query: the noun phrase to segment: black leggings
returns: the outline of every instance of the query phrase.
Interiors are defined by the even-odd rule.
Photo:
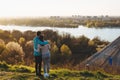
[[[42,56],[35,56],[35,67],[36,75],[40,75],[41,73],[41,66],[42,60]]]

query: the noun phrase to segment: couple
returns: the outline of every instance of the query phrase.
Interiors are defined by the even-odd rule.
[[[41,64],[43,60],[44,70],[44,75],[49,76],[48,72],[49,74],[50,64],[50,50],[49,52],[50,47],[49,42],[44,40],[44,36],[42,35],[40,31],[39,32],[38,30],[37,35],[33,40],[34,44],[34,51],[35,63],[35,67],[36,75],[38,76],[42,76],[41,71]]]

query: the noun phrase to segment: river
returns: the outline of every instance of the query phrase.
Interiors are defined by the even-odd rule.
[[[30,30],[33,31],[38,31],[38,30],[42,31],[48,29],[55,31],[57,31],[61,36],[63,33],[67,33],[71,35],[72,36],[78,37],[82,35],[83,35],[91,39],[95,38],[93,37],[98,37],[102,40],[110,41],[111,42],[116,39],[116,38],[120,36],[120,28],[89,28],[82,26],[77,27],[79,28],[65,28],[51,27],[38,27],[24,26],[18,26],[10,25],[6,26],[0,25],[0,29],[5,30],[9,30],[10,31],[14,30],[18,30],[22,32]]]

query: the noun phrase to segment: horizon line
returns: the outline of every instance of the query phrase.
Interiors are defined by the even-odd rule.
[[[88,17],[86,16],[95,17],[93,16],[99,17],[103,16],[104,18],[105,16],[112,17],[120,17],[120,15],[81,15],[77,14],[79,15],[67,15],[69,16],[65,15],[57,15],[45,16],[0,16],[0,18],[33,18],[46,17],[74,17],[72,16],[81,17]]]

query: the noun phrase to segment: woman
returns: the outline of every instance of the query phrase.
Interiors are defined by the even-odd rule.
[[[44,45],[38,45],[39,49],[38,47],[39,50],[42,54],[42,59],[43,63],[44,67],[43,65],[44,69],[44,77],[49,77],[49,73],[50,65],[50,45],[48,44]],[[38,38],[40,38],[40,40],[44,42],[45,41],[43,35],[42,35]]]

